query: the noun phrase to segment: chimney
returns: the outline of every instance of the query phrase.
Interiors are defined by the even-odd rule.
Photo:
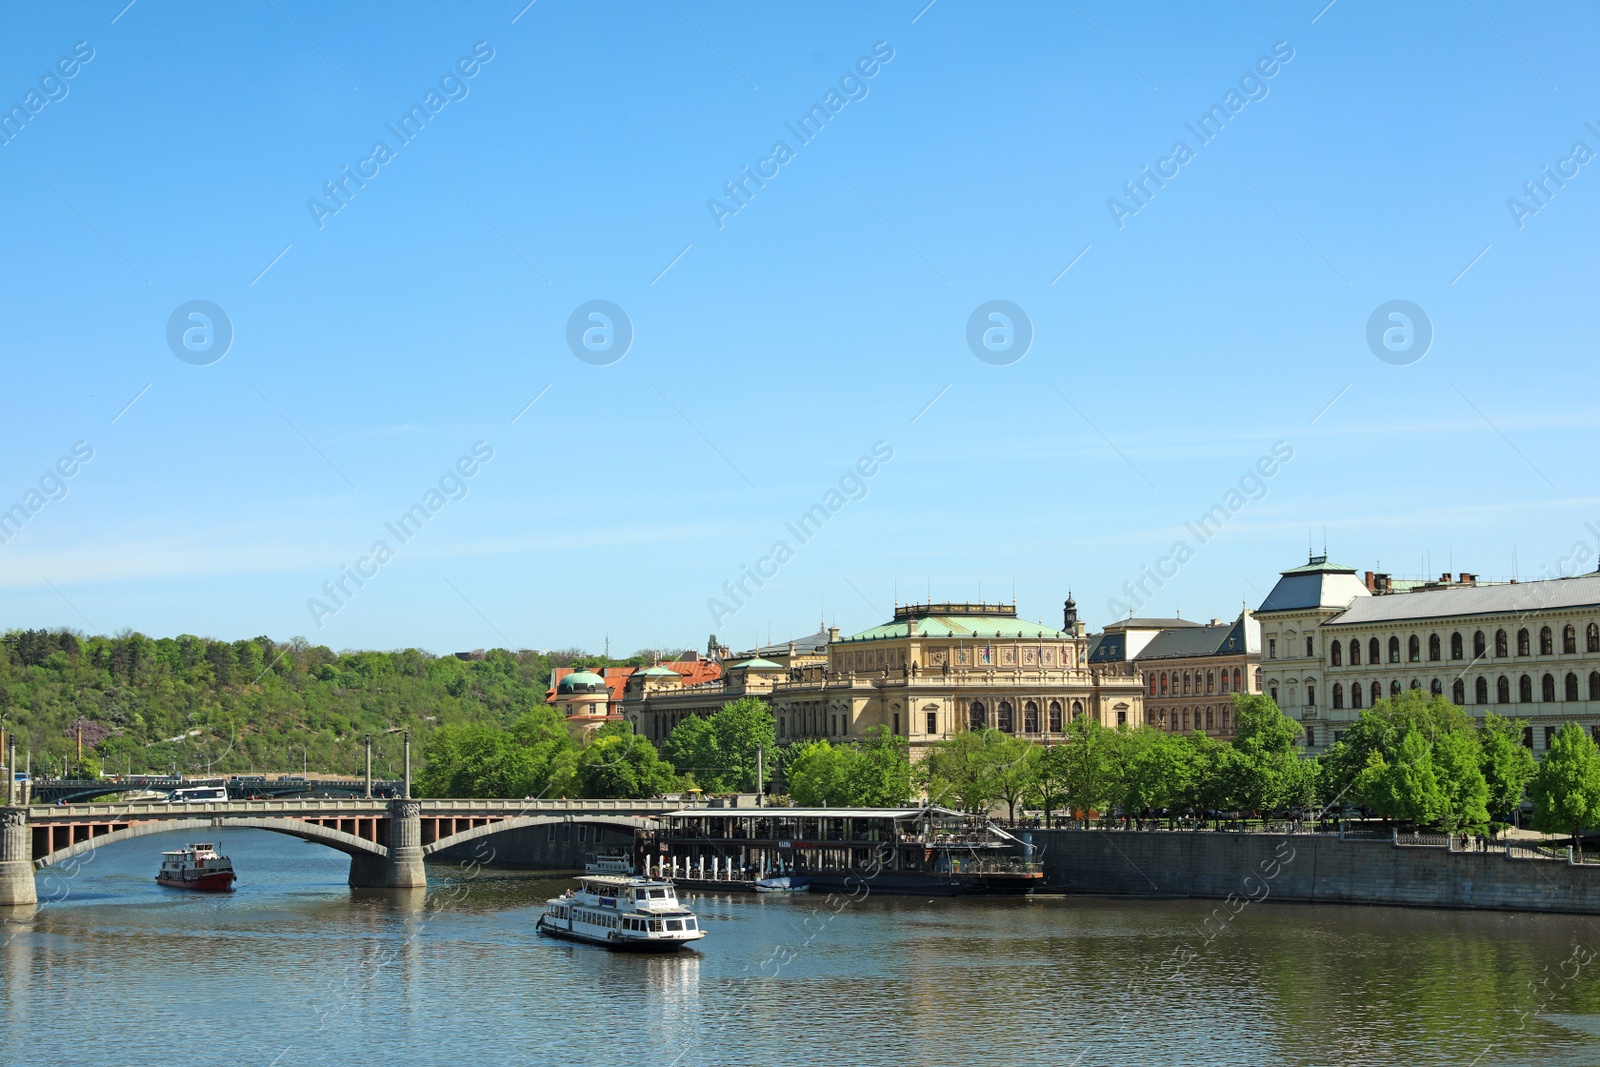
[[[1369,592],[1375,591],[1375,582],[1374,584],[1375,574],[1371,571],[1365,571],[1364,583]]]
[[[917,623],[917,619],[913,617],[907,620],[907,637],[914,638],[918,636]]]
[[[829,643],[836,643],[839,639],[839,629],[836,627],[829,627],[827,631]]]
[[[1466,572],[1461,572],[1458,577],[1459,584],[1474,585],[1476,581],[1476,576]]]
[[[1441,575],[1440,582],[1446,584],[1450,583],[1451,579],[1451,575],[1449,572],[1445,572]]]

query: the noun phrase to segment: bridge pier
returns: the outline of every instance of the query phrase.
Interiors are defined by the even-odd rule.
[[[384,857],[369,855],[352,855],[349,882],[353,888],[425,888],[427,883],[421,840],[421,803],[415,800],[401,799],[389,803],[390,813],[388,855]]]
[[[6,807],[0,809],[0,907],[28,906],[38,903],[32,858],[32,843],[28,825],[28,813],[26,808]]]

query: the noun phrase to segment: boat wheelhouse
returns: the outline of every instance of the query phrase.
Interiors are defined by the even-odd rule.
[[[681,949],[706,936],[695,914],[678,902],[672,882],[663,879],[621,874],[591,874],[580,877],[578,888],[551,900],[535,926],[538,933],[548,936],[594,944],[617,950],[667,952]]]
[[[1043,885],[1043,876],[1026,835],[1019,839],[987,819],[932,805],[894,809],[792,808],[693,809],[659,815],[663,827],[646,853],[646,872],[669,878],[684,887],[753,890],[774,875],[809,881],[811,889],[855,891],[863,886],[876,892],[941,895],[1028,893]]]

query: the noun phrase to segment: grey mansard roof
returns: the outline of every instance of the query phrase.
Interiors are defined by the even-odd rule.
[[[1521,583],[1478,586],[1460,586],[1358,599],[1323,626],[1356,625],[1477,615],[1522,614],[1577,608],[1600,608],[1600,573],[1574,577]]]
[[[1306,565],[1281,572],[1281,577],[1258,608],[1256,614],[1346,607],[1357,598],[1367,598],[1371,595],[1362,580],[1356,577],[1354,569],[1331,563],[1324,556],[1314,556]]]

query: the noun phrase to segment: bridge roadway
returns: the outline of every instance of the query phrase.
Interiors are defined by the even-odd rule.
[[[201,832],[219,828],[256,828],[316,842],[351,856],[350,885],[372,888],[413,888],[426,886],[425,858],[448,847],[501,832],[555,823],[582,823],[632,830],[651,828],[655,814],[683,809],[681,802],[658,800],[398,800],[294,799],[181,804],[145,803],[12,806],[0,808],[0,907],[36,904],[35,872],[125,839],[178,830]]]

